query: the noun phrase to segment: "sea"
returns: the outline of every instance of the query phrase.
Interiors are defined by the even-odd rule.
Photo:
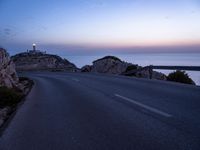
[[[121,60],[142,66],[155,65],[164,65],[171,66],[169,65],[186,66],[200,66],[200,53],[132,53],[130,54],[112,54],[115,56],[121,59]],[[79,56],[66,56],[68,55],[61,56],[67,59],[76,65],[76,66],[81,68],[82,66],[87,65],[91,65],[94,60],[101,58],[110,54],[98,54],[100,55],[85,56],[87,55]],[[186,72],[193,80],[199,87],[200,85],[200,71],[186,71]],[[155,70],[161,72],[167,75],[171,72],[175,71],[173,70]]]

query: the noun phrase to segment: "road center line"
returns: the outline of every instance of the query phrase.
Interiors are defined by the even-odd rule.
[[[173,116],[169,114],[164,112],[152,107],[146,105],[131,99],[120,95],[119,94],[115,94],[115,96],[130,102],[141,107],[150,111],[154,113],[156,113],[165,117],[171,117]]]

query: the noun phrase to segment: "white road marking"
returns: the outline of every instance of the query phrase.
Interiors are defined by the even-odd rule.
[[[115,96],[130,102],[141,107],[150,111],[154,113],[156,113],[165,117],[171,117],[173,116],[169,114],[164,112],[152,107],[146,105],[131,99],[120,95],[119,94],[115,94]]]
[[[79,82],[79,80],[75,78],[72,78],[73,81]]]

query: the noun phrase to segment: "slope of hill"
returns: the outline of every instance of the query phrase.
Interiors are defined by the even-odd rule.
[[[77,70],[77,67],[72,63],[65,59],[63,59],[60,57],[56,55],[48,54],[41,52],[22,52],[24,53],[20,53],[11,57],[13,61],[16,65],[16,70],[19,71],[37,71],[42,70],[59,71],[71,71],[73,72]]]

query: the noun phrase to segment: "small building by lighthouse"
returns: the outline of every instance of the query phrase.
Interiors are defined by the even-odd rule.
[[[36,44],[34,42],[32,45],[32,50],[27,50],[27,53],[34,54],[45,54],[47,52],[36,49]]]
[[[33,43],[33,51],[36,51],[36,45],[37,44]]]

